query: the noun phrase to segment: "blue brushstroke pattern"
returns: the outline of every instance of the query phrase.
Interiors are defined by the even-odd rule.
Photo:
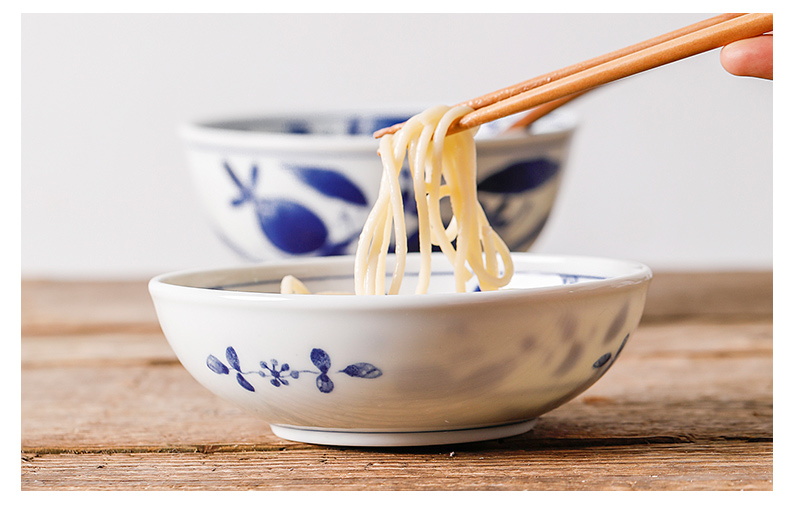
[[[320,392],[325,393],[330,393],[334,389],[334,385],[331,379],[324,373],[323,373],[317,377],[316,381],[316,385]]]
[[[253,386],[243,377],[241,373],[237,373],[236,377],[237,381],[241,387],[251,392],[255,392],[255,390]]]
[[[324,350],[317,348],[312,350],[310,355],[311,361],[322,373],[327,373],[331,366],[331,361],[329,356]]]
[[[484,179],[478,186],[478,191],[502,194],[512,194],[519,193],[537,188],[553,178],[558,173],[560,166],[557,162],[544,158],[516,162]]]
[[[303,182],[324,195],[334,198],[340,199],[346,202],[362,206],[368,205],[368,200],[357,185],[341,173],[330,169],[310,167],[300,167],[296,166],[291,168],[293,174]]]
[[[328,231],[326,226],[320,218],[308,208],[289,200],[281,200],[259,199],[257,211],[260,227],[272,243],[281,250],[293,254],[302,254],[317,250],[323,246],[328,236]]]
[[[228,362],[233,369],[237,371],[241,371],[239,360],[234,348],[229,346],[226,350],[226,358]]]
[[[227,366],[214,356],[210,354],[206,362],[208,367],[214,372],[218,374],[228,374],[229,370]]]

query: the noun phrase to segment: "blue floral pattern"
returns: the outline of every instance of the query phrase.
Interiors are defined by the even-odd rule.
[[[229,345],[225,352],[226,364],[212,354],[207,357],[206,364],[209,369],[218,375],[227,375],[234,371],[236,380],[241,387],[250,392],[255,392],[255,388],[247,378],[251,375],[257,375],[268,380],[273,387],[281,387],[290,385],[289,379],[298,380],[302,374],[311,374],[316,375],[315,383],[318,390],[323,393],[331,393],[334,389],[334,384],[329,375],[331,364],[330,356],[323,350],[319,348],[312,349],[310,356],[311,361],[318,371],[311,369],[298,370],[292,369],[288,363],[280,364],[277,359],[272,359],[268,362],[264,361],[259,362],[260,369],[243,372],[238,355],[233,347]],[[346,366],[343,370],[336,371],[351,377],[370,379],[377,378],[382,375],[382,371],[370,363],[361,362]]]

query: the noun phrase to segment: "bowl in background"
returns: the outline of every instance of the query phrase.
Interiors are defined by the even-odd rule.
[[[181,128],[189,171],[202,207],[215,233],[246,261],[267,261],[287,258],[353,254],[363,225],[378,194],[382,171],[377,140],[371,136],[374,131],[407,119],[420,110],[397,111],[325,113],[274,115],[252,118],[189,123]],[[488,125],[477,134],[479,198],[491,224],[512,250],[523,251],[529,248],[547,221],[558,191],[576,121],[574,115],[559,109],[526,129],[514,133],[498,134],[495,126]],[[417,250],[417,220],[408,174],[404,172],[402,178],[411,250]]]
[[[478,441],[520,434],[530,429],[540,415],[574,398],[598,380],[612,366],[641,318],[651,273],[647,267],[636,262],[514,253],[515,277],[505,289],[489,292],[455,293],[452,267],[443,254],[434,252],[431,284],[427,295],[408,295],[416,284],[420,255],[408,254],[403,294],[388,296],[320,295],[279,295],[280,280],[289,273],[301,279],[313,291],[353,291],[353,256],[321,257],[274,262],[224,269],[171,273],[152,279],[149,287],[162,329],[181,363],[196,380],[218,396],[261,416],[279,437],[310,443],[357,446],[412,446]]]

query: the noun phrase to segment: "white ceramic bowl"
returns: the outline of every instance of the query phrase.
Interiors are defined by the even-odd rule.
[[[438,444],[485,440],[523,433],[532,427],[537,417],[575,397],[599,379],[614,363],[641,317],[651,273],[647,266],[632,262],[580,257],[555,257],[516,252],[514,280],[505,290],[454,294],[451,268],[443,254],[436,254],[429,295],[360,296],[348,295],[278,295],[280,279],[290,273],[300,278],[314,291],[352,291],[353,258],[342,256],[269,263],[251,267],[173,273],[154,278],[149,285],[161,326],[177,357],[195,379],[217,395],[262,416],[279,437],[311,443],[360,446],[397,446]],[[404,292],[414,287],[418,258],[410,254]]]
[[[190,123],[181,129],[191,176],[206,215],[217,235],[246,261],[266,261],[287,258],[353,254],[362,228],[378,192],[382,169],[377,153],[378,141],[371,136],[374,131],[405,119],[419,110],[391,112],[358,112],[275,115],[257,118]],[[573,113],[558,110],[525,130],[513,134],[495,135],[496,126],[488,125],[477,134],[479,197],[492,225],[512,250],[526,250],[534,241],[546,222],[556,197],[576,122]],[[416,248],[416,209],[408,191],[404,201],[407,205],[407,226]]]

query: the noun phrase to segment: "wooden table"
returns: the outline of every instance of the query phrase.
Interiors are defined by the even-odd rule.
[[[276,438],[264,422],[218,399],[196,383],[177,361],[159,329],[145,282],[60,282],[22,281],[21,405],[21,486],[23,490],[664,490],[773,490],[772,273],[656,274],[643,320],[615,366],[589,391],[541,418],[534,430],[517,437],[474,444],[402,449],[365,449],[305,445]]]

